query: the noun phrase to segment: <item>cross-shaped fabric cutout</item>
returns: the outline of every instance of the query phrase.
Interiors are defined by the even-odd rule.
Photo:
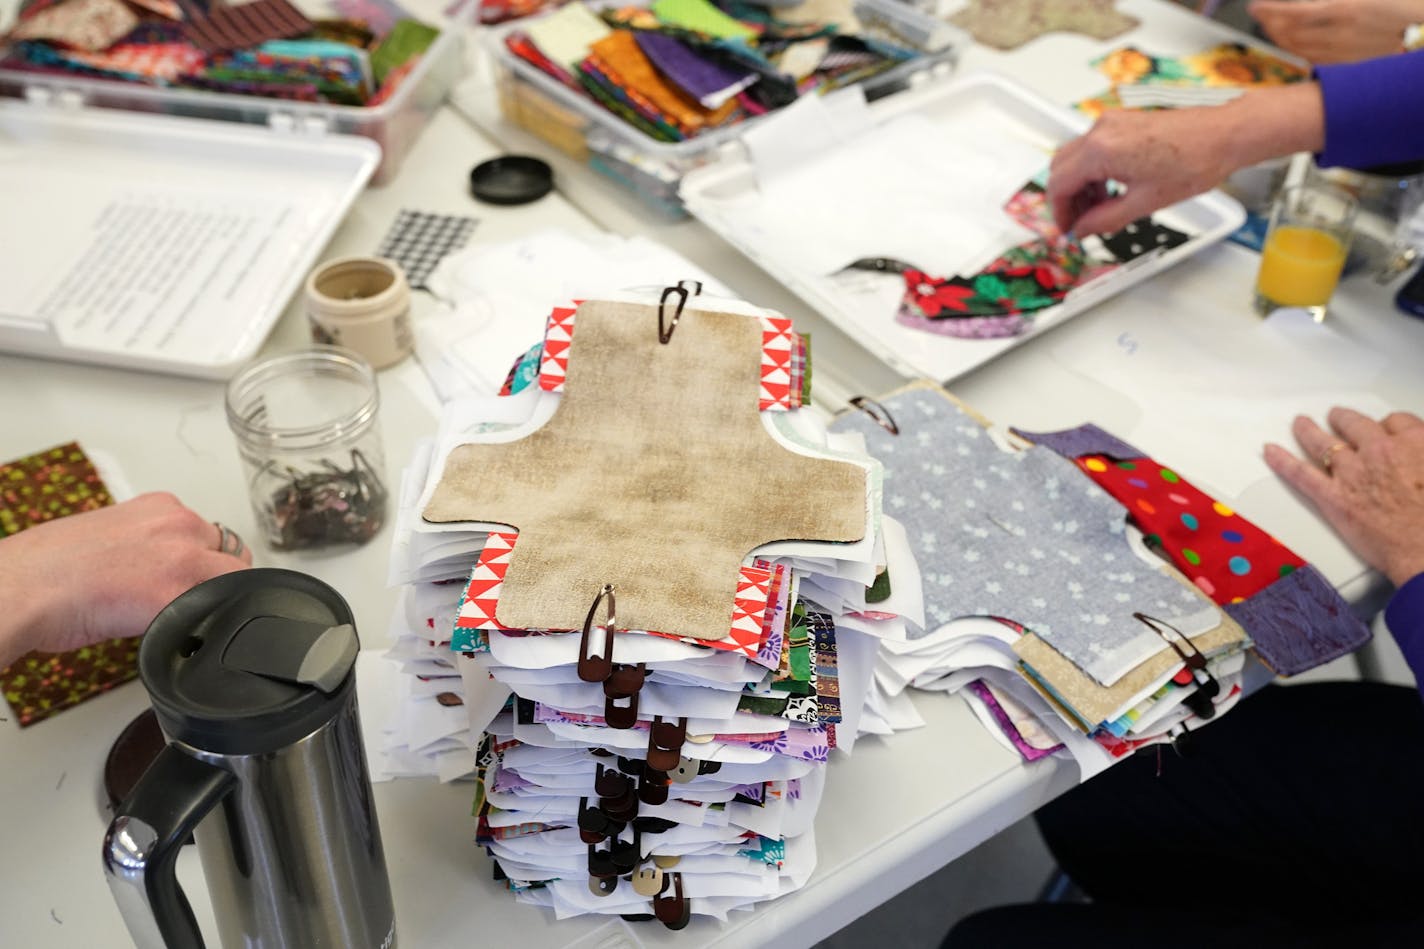
[[[1046,33],[1063,31],[1083,34],[1096,39],[1105,40],[1122,33],[1137,25],[1139,21],[1114,9],[1114,0],[971,0],[968,6],[949,18],[950,22],[967,30],[979,43],[1001,50],[1012,50]]]
[[[853,543],[863,539],[867,519],[868,471],[852,463],[812,457],[789,450],[769,434],[759,415],[763,337],[761,322],[746,315],[687,309],[668,345],[659,344],[656,306],[591,300],[579,306],[561,404],[547,424],[518,442],[462,444],[451,452],[423,516],[430,522],[477,521],[510,525],[520,531],[498,604],[500,626],[512,628],[578,629],[603,583],[617,589],[619,625],[717,641],[727,635],[742,562],[753,549],[781,540]]]

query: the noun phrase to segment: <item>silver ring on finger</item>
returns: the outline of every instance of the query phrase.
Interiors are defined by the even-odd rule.
[[[218,551],[235,557],[240,557],[246,547],[240,536],[230,528],[220,522],[214,521],[214,525],[219,531]]]

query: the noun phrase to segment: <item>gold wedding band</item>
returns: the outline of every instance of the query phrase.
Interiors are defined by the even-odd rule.
[[[1328,471],[1331,469],[1333,458],[1336,452],[1343,450],[1350,446],[1344,442],[1336,442],[1329,447],[1321,454],[1320,459],[1321,466]]]
[[[245,548],[244,542],[238,534],[225,525],[219,522],[212,522],[219,531],[219,542],[218,551],[236,557],[240,557]]]

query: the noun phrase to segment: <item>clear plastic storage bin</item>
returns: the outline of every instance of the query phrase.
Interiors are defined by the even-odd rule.
[[[682,176],[709,161],[724,147],[738,140],[744,131],[762,118],[749,119],[681,142],[659,142],[603,108],[598,103],[567,88],[509,51],[504,42],[509,32],[525,28],[527,21],[516,21],[489,30],[486,36],[495,73],[501,111],[505,118],[637,193],[648,204],[670,217],[686,216],[676,192]],[[870,101],[908,87],[915,80],[951,71],[969,40],[961,30],[896,0],[856,0],[854,7],[858,19],[890,31],[906,45],[924,54],[856,84]],[[596,9],[607,4],[590,3]]]
[[[289,101],[230,93],[159,87],[91,77],[41,74],[0,68],[0,94],[70,107],[90,106],[266,125],[280,132],[317,134],[328,132],[361,136],[378,142],[384,155],[371,183],[381,184],[393,177],[413,143],[463,71],[462,22],[455,20],[440,25],[441,32],[390,99],[373,107]]]

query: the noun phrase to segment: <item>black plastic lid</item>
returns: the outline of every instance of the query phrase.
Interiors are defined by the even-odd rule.
[[[277,751],[314,732],[340,710],[355,682],[353,671],[359,644],[348,605],[334,589],[312,577],[294,571],[264,568],[238,571],[206,581],[177,598],[160,612],[148,629],[139,651],[139,670],[165,734],[172,739],[215,754],[243,755]]]
[[[535,157],[520,155],[506,155],[482,162],[474,167],[470,174],[471,193],[479,200],[498,205],[518,205],[532,202],[546,195],[553,187],[553,171],[547,163]]]

